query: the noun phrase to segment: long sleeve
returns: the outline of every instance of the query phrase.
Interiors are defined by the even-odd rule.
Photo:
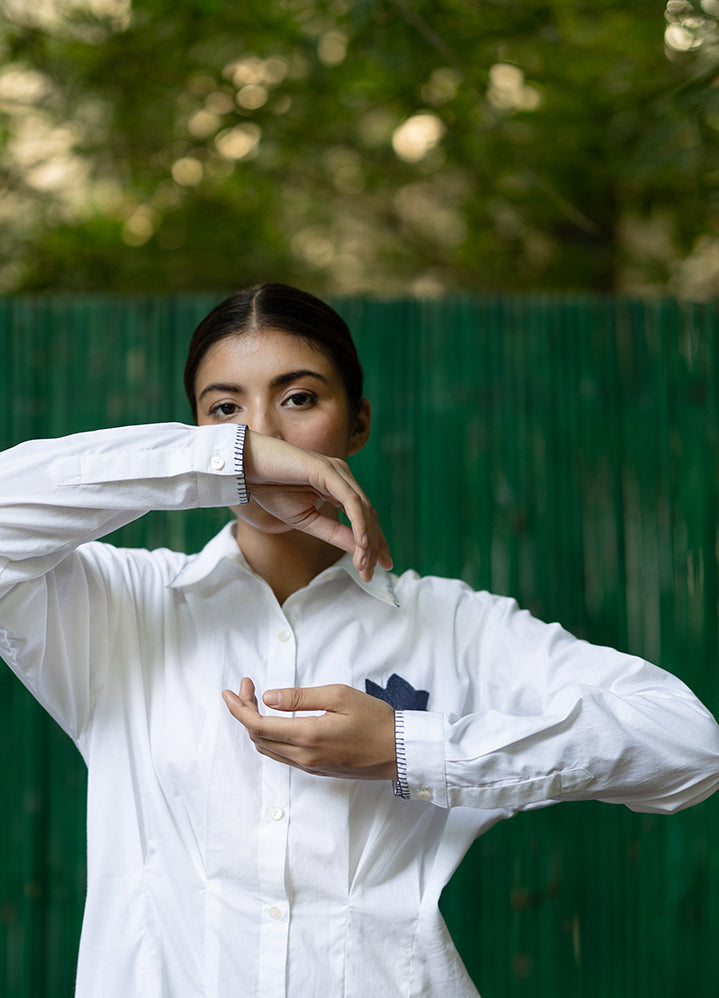
[[[239,502],[239,494],[244,485],[237,443],[238,426],[194,427],[169,423],[86,432],[54,440],[27,441],[0,455],[0,587],[44,575],[80,544],[104,536],[152,509],[180,509],[221,506]]]
[[[83,433],[60,439],[26,442],[0,455],[0,655],[69,734],[77,739],[90,721],[98,692],[115,661],[119,629],[132,626],[126,614],[151,612],[150,606],[132,608],[137,591],[160,592],[169,580],[156,580],[156,584],[135,586],[138,573],[157,574],[157,563],[135,551],[133,560],[108,545],[89,543],[152,510],[235,505],[243,499],[242,448],[237,426],[193,427],[176,424],[157,424]]]
[[[400,784],[406,796],[423,798],[445,807],[462,806],[519,810],[562,800],[594,799],[622,803],[636,811],[671,812],[705,799],[719,787],[719,728],[711,714],[678,678],[640,659],[576,639],[556,624],[544,625],[510,600],[479,594],[463,595],[455,615],[455,664],[446,671],[459,683],[467,676],[471,691],[466,712],[402,711],[398,726],[406,767]]]

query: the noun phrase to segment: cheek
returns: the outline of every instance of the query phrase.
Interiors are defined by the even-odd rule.
[[[345,458],[348,452],[349,438],[349,432],[345,421],[327,420],[315,422],[309,420],[303,427],[298,427],[292,438],[292,442],[304,449],[311,450],[330,456]]]

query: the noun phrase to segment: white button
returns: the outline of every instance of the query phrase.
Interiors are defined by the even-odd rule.
[[[273,920],[278,920],[282,918],[282,912],[280,908],[276,906],[269,907],[268,913],[269,917]]]
[[[269,818],[275,821],[281,820],[284,812],[281,808],[275,806],[268,809],[267,814]]]
[[[291,632],[287,630],[282,630],[277,633],[277,638],[282,642],[286,642],[290,640],[291,636]]]
[[[221,471],[225,466],[225,462],[223,457],[219,454],[213,454],[210,464],[212,469],[216,471]]]
[[[423,800],[433,800],[433,793],[431,789],[423,787],[418,791],[418,797]]]

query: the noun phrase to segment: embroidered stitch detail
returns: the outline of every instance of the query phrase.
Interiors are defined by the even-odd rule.
[[[237,481],[237,487],[238,497],[240,504],[247,504],[250,498],[245,478],[244,469],[244,446],[247,427],[245,424],[238,424],[234,448],[234,455],[235,473]]]
[[[395,710],[416,710],[427,711],[429,692],[424,690],[417,690],[408,682],[397,674],[392,674],[387,682],[386,688],[383,688],[369,679],[365,679],[365,692],[370,695],[389,703]]]
[[[404,715],[402,711],[395,711],[395,745],[397,768],[397,780],[393,782],[393,791],[395,796],[406,800],[410,799],[410,792],[407,780],[407,763],[404,739]]]

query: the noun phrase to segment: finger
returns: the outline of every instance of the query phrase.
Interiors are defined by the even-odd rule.
[[[255,742],[255,747],[259,754],[312,775],[326,775],[318,770],[302,764],[299,760],[283,753],[275,750],[276,743],[265,744],[261,742]],[[295,747],[289,746],[290,750]]]
[[[241,721],[241,715],[247,708],[244,701],[235,693],[228,689],[222,690],[222,696],[231,714]]]
[[[345,461],[305,451],[283,442],[248,431],[245,440],[245,469],[248,482],[258,487],[253,488],[253,497],[270,512],[295,527],[353,554],[354,565],[365,582],[371,580],[379,554],[387,563],[388,551],[374,510]],[[350,529],[319,512],[313,502],[298,517],[296,508],[289,518],[279,511],[275,493],[268,493],[262,487],[263,482],[270,485],[284,483],[290,488],[307,486],[317,496],[344,510],[350,522]]]
[[[254,684],[249,677],[243,677],[240,684],[239,695],[240,699],[257,706],[257,701]]]
[[[355,544],[353,555],[353,562],[364,581],[370,581],[373,575],[383,535],[380,528],[376,512],[365,495],[360,491],[352,494],[343,507],[350,524]]]
[[[253,491],[253,499],[272,515],[286,523],[294,529],[300,530],[353,554],[358,546],[353,528],[339,522],[336,517],[327,512],[326,505],[330,505],[344,509],[343,502],[325,494],[318,495],[318,491],[311,486],[260,486]]]
[[[231,714],[238,720],[246,726],[260,718],[257,701],[254,692],[254,685],[247,679],[248,687],[243,679],[239,695],[228,689],[222,692],[223,698]]]
[[[303,519],[294,523],[293,526],[350,554],[354,554],[358,547],[352,529],[348,526],[316,510],[307,512]]]
[[[345,462],[338,459],[331,459],[321,468],[322,472],[321,480],[312,483],[313,487],[320,489],[326,489],[330,498],[339,500],[349,521],[354,542],[353,559],[356,568],[365,581],[369,581],[372,577],[380,549],[384,547],[388,556],[389,551],[380,528],[376,512]],[[351,550],[345,545],[341,545],[344,550]],[[334,523],[335,529],[343,525]]]
[[[255,706],[246,704],[231,691],[225,690],[222,695],[230,712],[237,721],[242,724],[251,740],[258,747],[272,743],[275,751],[281,746],[281,752],[288,753],[301,749],[307,741],[312,741],[312,735],[302,728],[308,722],[316,718],[303,718],[299,719],[268,717],[259,714]]]
[[[222,695],[228,709],[235,719],[244,726],[253,742],[258,743],[266,740],[278,744],[283,744],[288,748],[306,745],[314,741],[317,733],[311,729],[315,721],[322,719],[317,717],[295,718],[266,716],[259,713],[255,698],[244,700],[232,691],[228,689],[223,691]]]
[[[392,561],[387,543],[374,517],[368,517],[360,524],[355,516],[352,526],[348,526],[314,509],[307,512],[303,518],[294,522],[293,526],[353,555],[353,564],[363,580],[368,582],[372,579],[377,560],[387,569],[392,568]],[[350,515],[345,507],[345,512]]]
[[[319,710],[337,712],[341,709],[342,701],[348,701],[354,691],[349,687],[338,684],[331,684],[326,686],[276,689],[266,691],[262,699],[266,706],[279,710],[291,712],[309,710]]]
[[[388,571],[393,568],[393,561],[388,543],[380,527],[381,538],[378,559],[381,566]]]
[[[314,746],[320,741],[321,731],[318,731],[317,723],[323,721],[324,717],[311,717],[293,718],[260,716],[252,718],[245,716],[247,730],[250,738],[257,746],[271,747],[274,752],[293,759],[299,753],[305,751]]]

